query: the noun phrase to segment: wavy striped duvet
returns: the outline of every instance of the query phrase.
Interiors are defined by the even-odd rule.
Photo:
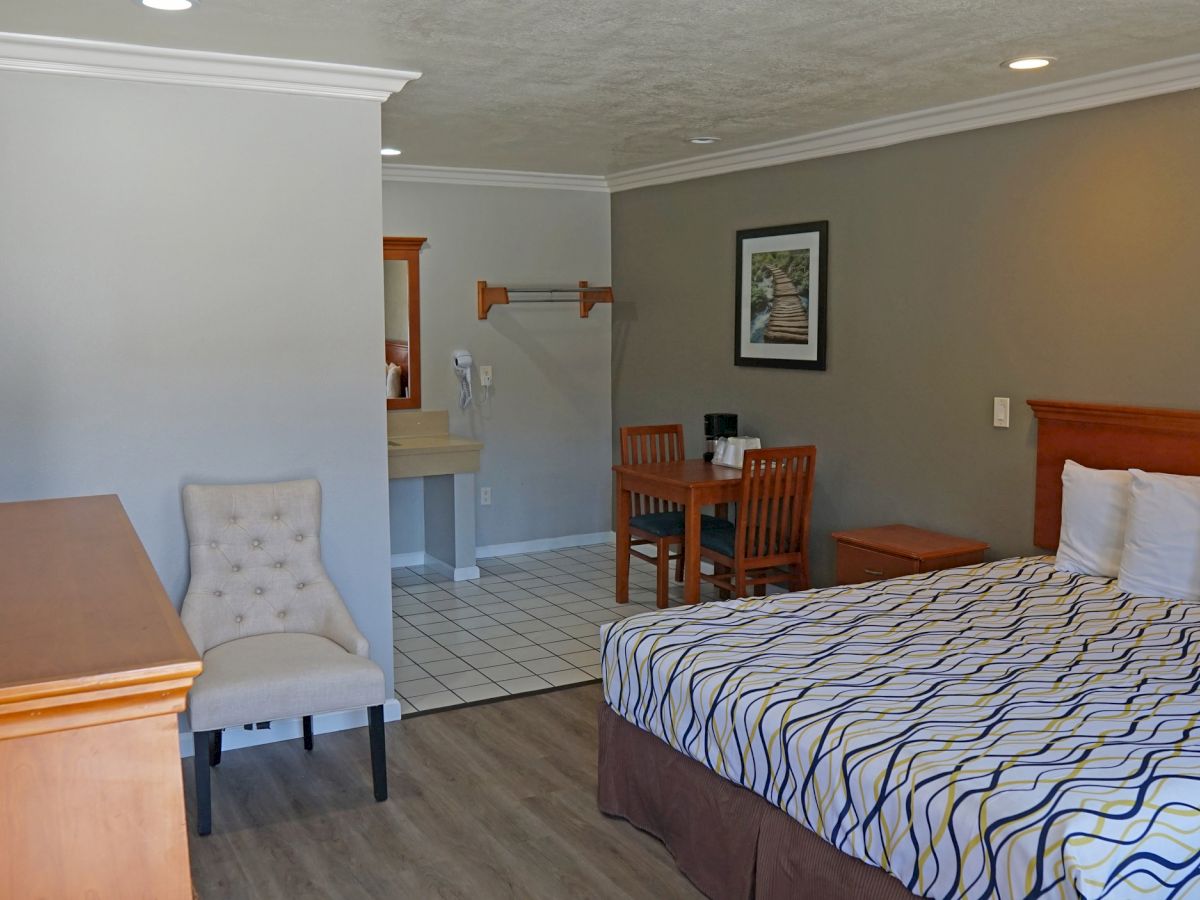
[[[1056,572],[1049,558],[1025,558],[865,585],[700,606],[632,617],[605,627],[602,654],[605,698],[615,712],[733,782],[750,788],[843,851],[892,873],[918,895],[934,898],[1101,898],[1200,897],[1200,604],[1124,595],[1107,579]]]

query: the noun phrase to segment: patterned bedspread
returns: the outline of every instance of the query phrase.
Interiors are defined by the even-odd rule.
[[[889,871],[917,895],[935,898],[1200,898],[1200,604],[1121,594],[1112,580],[1057,572],[1046,557],[1016,559],[859,586],[719,603],[632,617],[605,627],[602,654],[605,698],[614,711],[722,776],[757,793],[846,853]]]

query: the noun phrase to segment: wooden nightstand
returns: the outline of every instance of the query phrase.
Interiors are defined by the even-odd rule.
[[[890,525],[832,533],[837,545],[836,566],[838,584],[852,584],[932,571],[959,566],[981,563],[989,545],[983,542],[928,531],[905,525]]]

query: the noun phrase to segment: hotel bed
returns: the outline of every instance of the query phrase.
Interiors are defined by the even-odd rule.
[[[1200,896],[1200,695],[1200,604],[1122,593],[1112,579],[1056,571],[1052,557],[1028,557],[862,585],[711,604],[629,618],[605,627],[602,648],[605,702],[601,709],[599,806],[662,838],[686,874],[712,898],[964,898]],[[1057,541],[1062,463],[1068,457],[1097,468],[1132,467],[1200,475],[1200,415],[1035,403],[1040,419],[1035,540],[1048,549]]]

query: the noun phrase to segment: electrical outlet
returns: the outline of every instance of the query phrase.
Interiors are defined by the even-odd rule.
[[[492,502],[492,491],[491,487],[480,487],[480,506],[490,506]]]
[[[486,387],[492,385],[493,373],[492,365],[481,365],[479,369],[481,386]]]
[[[1010,398],[1004,397],[994,397],[993,402],[993,426],[999,428],[1010,428]]]

